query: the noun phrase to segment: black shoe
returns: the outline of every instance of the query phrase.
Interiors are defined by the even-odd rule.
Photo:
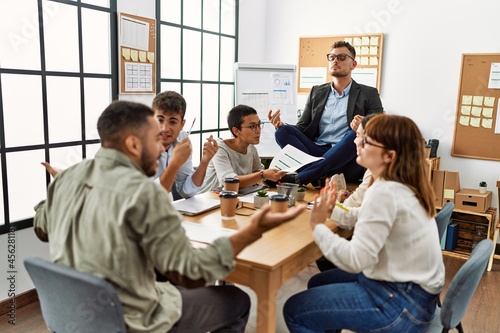
[[[297,173],[288,173],[284,175],[280,180],[281,183],[291,183],[300,185],[301,183]]]
[[[323,188],[325,185],[327,176],[321,176],[321,177],[313,181],[311,181],[311,183],[316,189],[320,188]]]

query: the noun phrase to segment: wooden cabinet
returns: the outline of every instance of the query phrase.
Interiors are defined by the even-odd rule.
[[[466,259],[469,257],[472,247],[474,241],[474,237],[478,238],[478,230],[482,230],[482,238],[486,238],[493,239],[494,237],[496,226],[496,208],[490,208],[484,213],[455,209],[452,214],[451,219],[452,219],[451,223],[455,223],[459,225],[458,234],[457,247],[452,251],[448,251],[444,250],[443,253],[447,255],[458,257]]]

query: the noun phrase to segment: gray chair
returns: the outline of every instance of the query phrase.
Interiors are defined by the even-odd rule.
[[[450,220],[452,214],[455,207],[454,203],[450,202],[446,202],[446,203],[438,213],[436,214],[435,218],[437,225],[439,234],[439,238],[441,242],[441,240],[445,232]]]
[[[458,271],[451,282],[441,306],[437,307],[435,317],[427,333],[445,333],[456,328],[460,333],[464,333],[461,323],[461,321],[476,290],[482,276],[484,272],[494,245],[491,239],[484,239],[473,250],[469,258]]]
[[[27,257],[23,262],[36,288],[40,302],[42,315],[47,326],[51,331],[60,333],[69,332],[98,332],[115,333],[127,331],[121,304],[113,287],[106,281],[91,274],[86,273],[36,257]]]

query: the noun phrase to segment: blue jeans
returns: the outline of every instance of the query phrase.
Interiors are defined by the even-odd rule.
[[[283,311],[287,326],[291,333],[307,333],[333,331],[340,329],[348,329],[359,333],[368,332],[384,333],[389,332],[410,332],[414,333],[425,332],[433,319],[438,295],[429,294],[418,285],[413,283],[393,283],[368,279],[362,274],[351,274],[338,269],[332,269],[315,275],[309,282],[307,290],[293,296],[285,303]]]
[[[349,130],[345,136],[336,144],[332,147],[329,145],[320,146],[315,143],[294,126],[285,124],[275,132],[275,137],[276,141],[281,148],[289,144],[310,155],[317,157],[324,157],[324,159],[309,164],[298,170],[298,176],[302,184],[307,184],[323,176],[328,176],[343,173],[347,182],[357,182],[363,175],[364,169],[356,163],[356,147],[354,143],[354,139],[356,135],[355,131]]]

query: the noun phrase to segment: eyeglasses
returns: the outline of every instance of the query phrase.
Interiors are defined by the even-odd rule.
[[[353,60],[356,60],[351,56],[349,55],[344,53],[340,54],[335,54],[330,53],[326,54],[328,61],[334,61],[337,57],[339,61],[344,61],[348,57]]]
[[[362,145],[360,145],[364,148],[366,144],[376,147],[384,149],[386,149],[386,147],[382,145],[377,144],[369,142],[368,142],[366,137],[363,137],[362,142],[361,140]]]
[[[248,128],[250,129],[254,132],[256,132],[258,128],[261,129],[264,127],[264,123],[262,122],[260,122],[256,124],[252,124],[248,126],[240,126],[243,128]]]

